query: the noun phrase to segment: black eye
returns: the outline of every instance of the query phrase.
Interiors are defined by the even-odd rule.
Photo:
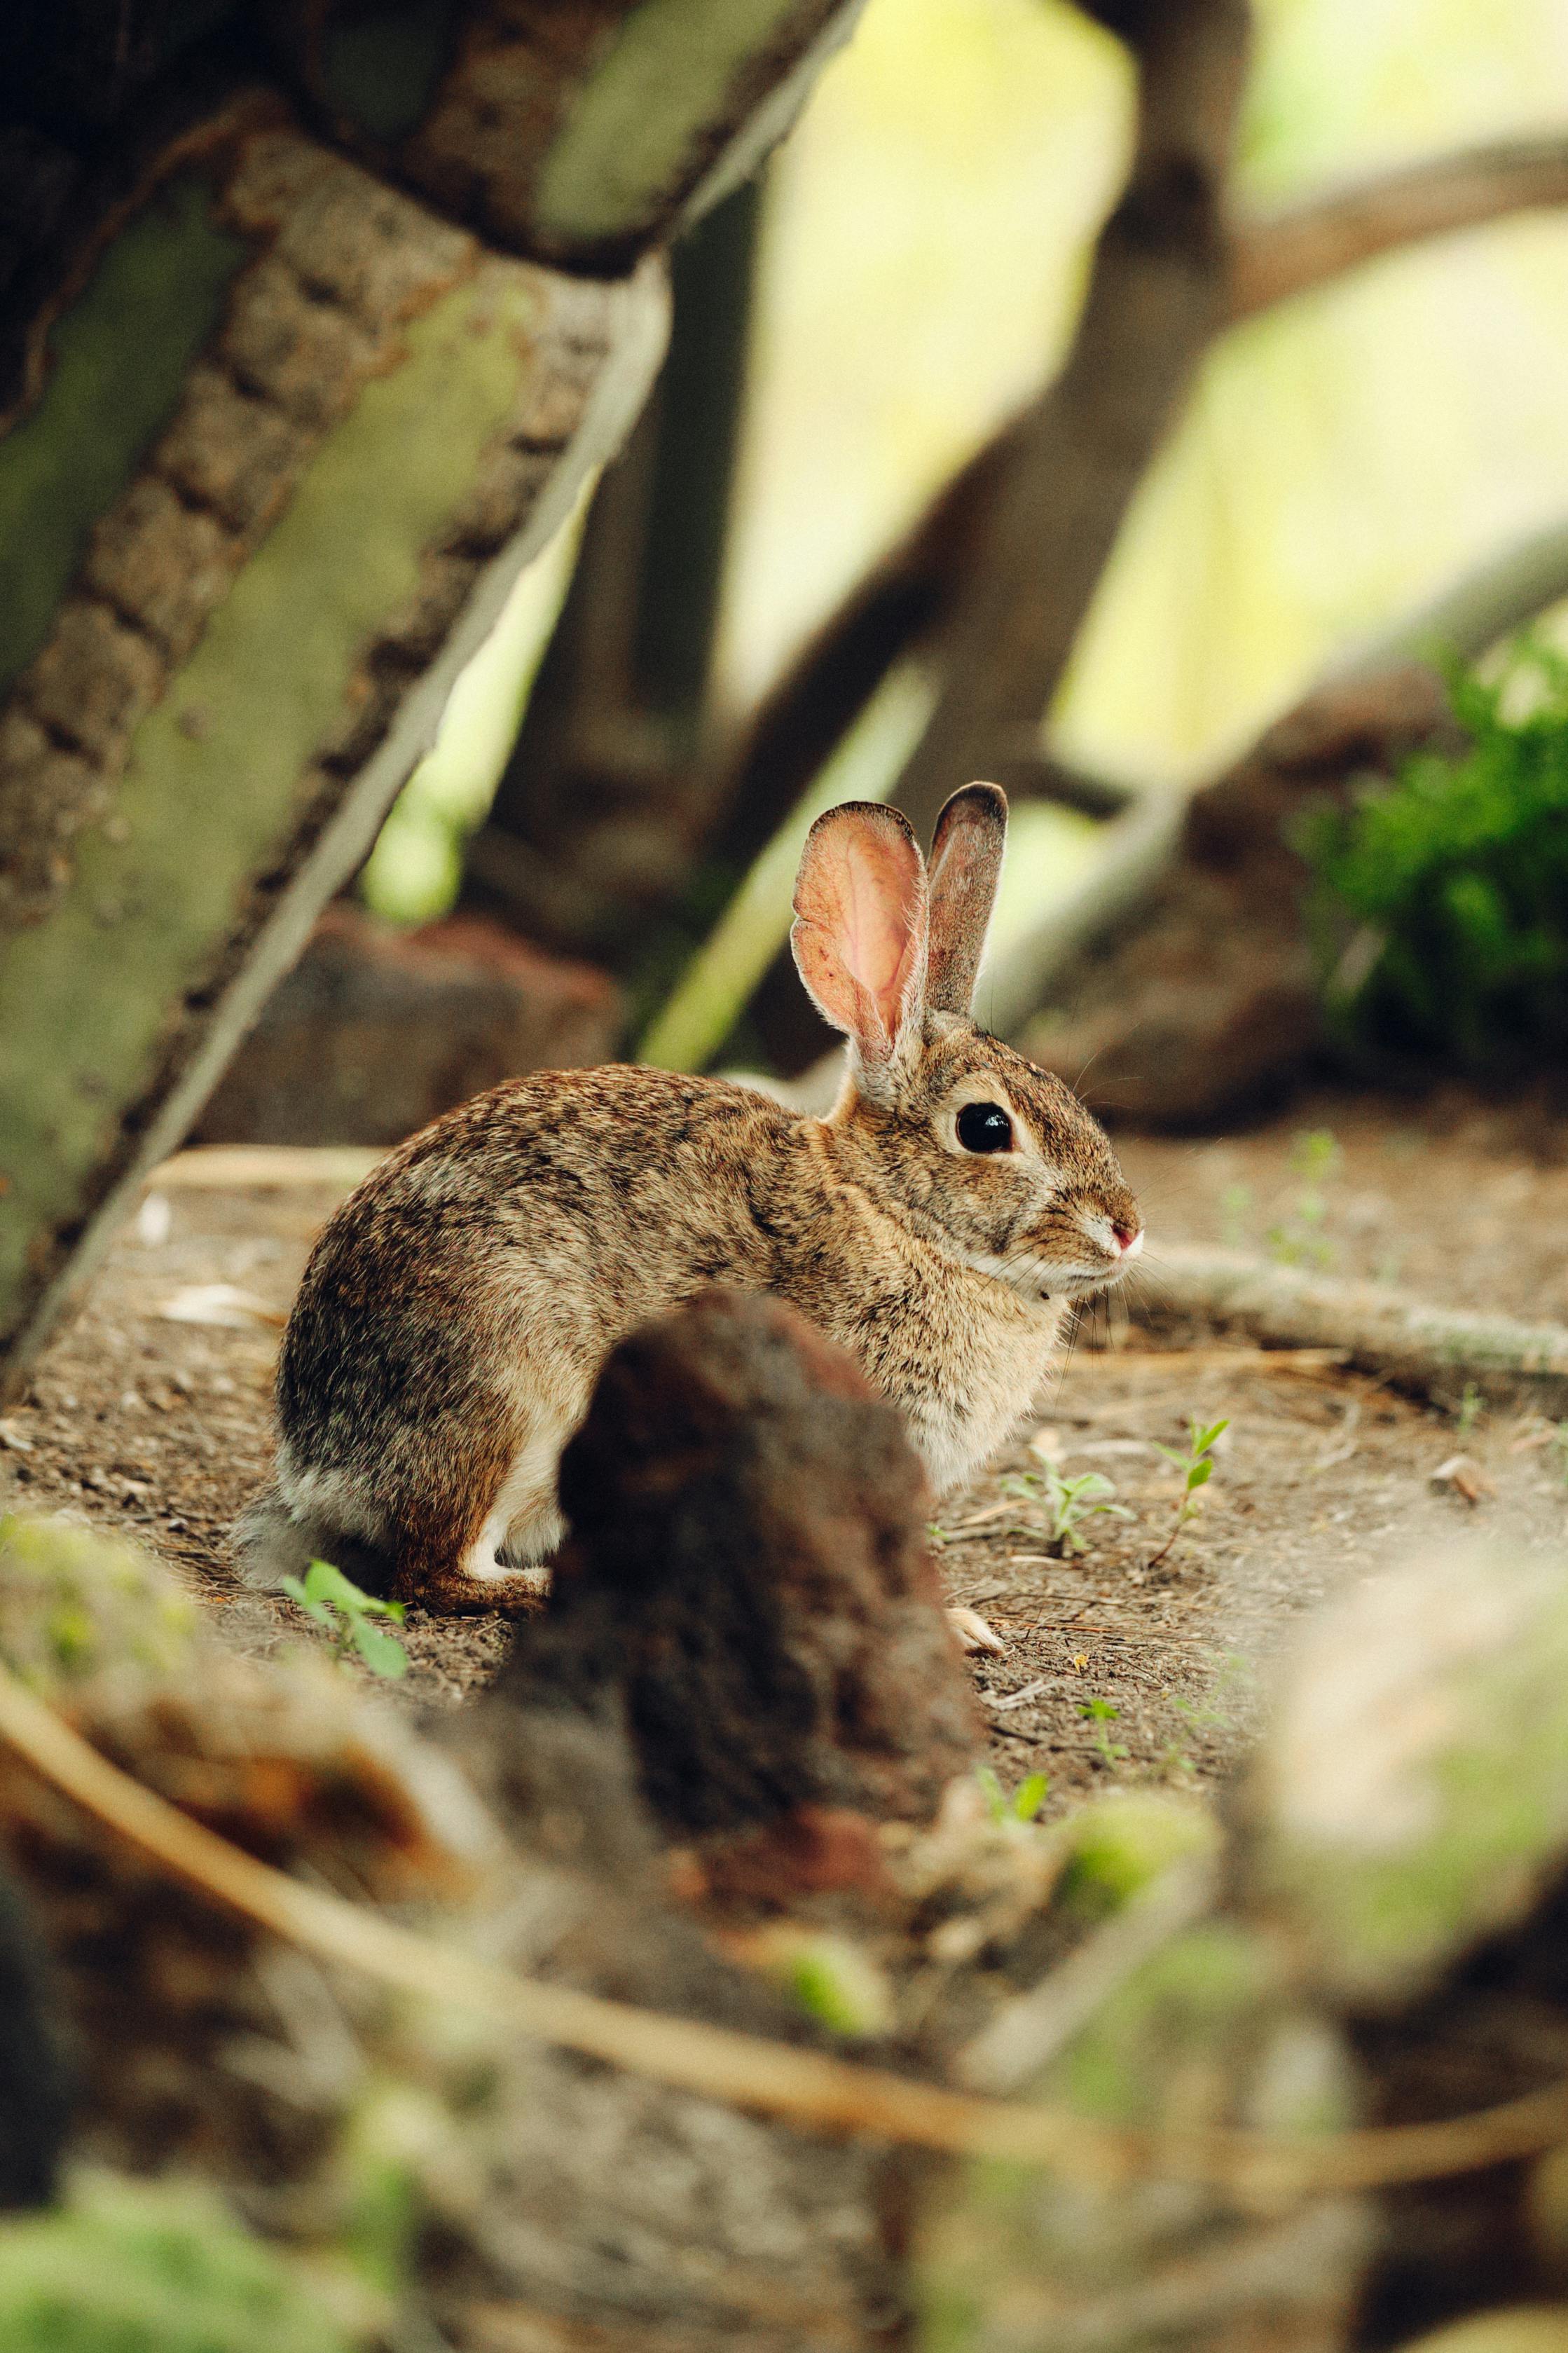
[[[994,1103],[978,1102],[965,1104],[958,1113],[956,1125],[957,1139],[965,1150],[976,1154],[991,1154],[1010,1150],[1013,1145],[1013,1124],[1008,1113]]]

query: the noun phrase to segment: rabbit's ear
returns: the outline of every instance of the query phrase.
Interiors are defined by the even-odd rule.
[[[852,1039],[870,1093],[887,1092],[896,1068],[917,1054],[923,1020],[927,935],[926,871],[910,827],[900,812],[877,804],[849,802],[819,817],[806,840],[795,888],[792,946],[802,981],[825,1018]]]
[[[1007,802],[999,786],[973,782],[954,794],[943,807],[936,825],[929,869],[930,916],[928,1003],[931,1011],[969,1016],[1002,870],[1007,826]]]

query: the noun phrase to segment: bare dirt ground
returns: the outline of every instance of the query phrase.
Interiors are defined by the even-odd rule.
[[[1272,1657],[1298,1615],[1339,1582],[1409,1550],[1484,1532],[1500,1544],[1545,1546],[1568,1538],[1568,1432],[1522,1410],[1439,1410],[1319,1362],[1264,1356],[1199,1330],[1150,1343],[1120,1303],[1089,1323],[1032,1423],[992,1473],[942,1506],[935,1539],[952,1599],[978,1608],[1006,1644],[973,1664],[996,1772],[1006,1786],[1038,1769],[1050,1775],[1053,1807],[1098,1786],[1153,1778],[1195,1788],[1224,1774],[1256,1725]],[[238,1590],[225,1566],[225,1528],[268,1465],[270,1377],[279,1327],[312,1238],[348,1181],[269,1186],[201,1182],[203,1163],[188,1155],[157,1183],[22,1401],[0,1418],[0,1503],[64,1511],[144,1543],[173,1565],[247,1648],[306,1635],[295,1612]],[[1312,1101],[1258,1131],[1215,1141],[1121,1140],[1151,1228],[1146,1284],[1157,1289],[1161,1241],[1224,1241],[1338,1273],[1377,1276],[1427,1299],[1568,1321],[1568,1126],[1524,1109],[1492,1110],[1458,1096],[1405,1106],[1352,1097]],[[434,1620],[416,1611],[405,1627],[411,1698],[450,1704],[490,1676],[508,1640],[503,1620]],[[1069,1481],[1091,1472],[1112,1482],[1117,1510],[1085,1524],[1086,1551],[1067,1558],[1051,1540],[1046,1464]],[[1170,1546],[1182,1481],[1159,1448],[1181,1448],[1191,1419],[1229,1421],[1200,1514]],[[1432,1475],[1459,1451],[1473,1468],[1461,1485]]]

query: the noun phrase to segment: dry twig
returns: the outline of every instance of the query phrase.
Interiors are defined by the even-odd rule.
[[[1568,2137],[1568,2080],[1462,2118],[1299,2139],[1234,2127],[1155,2132],[1112,2126],[1038,2104],[1001,2101],[948,2090],[815,2052],[520,1977],[464,1951],[443,1945],[264,1865],[183,1813],[105,1759],[7,1670],[0,1666],[0,1731],[36,1772],[181,1881],[321,1959],[349,1966],[420,1997],[472,2009],[556,2046],[573,2049],[688,2092],[774,2116],[808,2131],[862,2134],[949,2153],[1042,2164],[1110,2180],[1151,2173],[1221,2187],[1243,2205],[1449,2176],[1531,2157]]]

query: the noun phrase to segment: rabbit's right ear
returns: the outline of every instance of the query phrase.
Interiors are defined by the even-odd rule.
[[[848,1036],[858,1060],[863,1090],[873,1097],[890,1095],[900,1074],[917,1061],[923,1022],[927,946],[927,890],[925,867],[912,831],[900,811],[876,804],[849,802],[827,812],[814,824],[803,854],[795,889],[791,944],[803,984],[826,1021]]]

